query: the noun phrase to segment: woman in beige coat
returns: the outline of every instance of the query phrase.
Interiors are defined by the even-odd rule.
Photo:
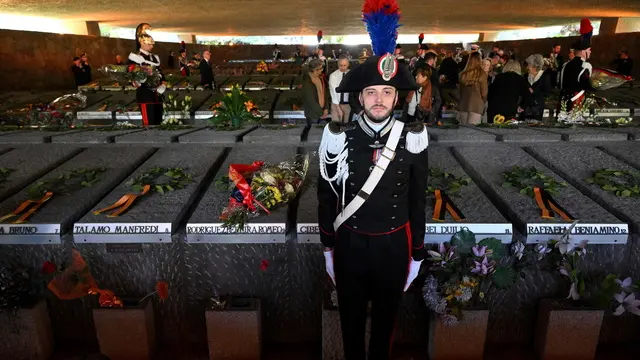
[[[469,54],[469,59],[465,68],[460,75],[460,102],[458,110],[457,119],[461,124],[480,124],[484,111],[488,93],[488,82],[487,73],[483,70],[481,54],[477,52]]]

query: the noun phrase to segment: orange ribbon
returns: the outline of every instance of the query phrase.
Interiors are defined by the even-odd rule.
[[[551,195],[546,191],[539,187],[534,187],[534,197],[535,201],[541,212],[541,217],[544,219],[554,219],[554,212],[562,217],[566,221],[575,221],[572,215],[555,201]]]
[[[138,194],[127,194],[123,196],[117,201],[113,204],[107,207],[93,212],[94,215],[98,215],[104,212],[112,210],[119,208],[119,209],[106,216],[109,217],[116,217],[128,210],[128,209],[138,197],[142,196],[148,193],[151,188],[151,185],[144,185],[142,192]]]
[[[44,196],[38,200],[27,200],[22,203],[17,209],[1,218],[0,217],[0,222],[4,222],[4,221],[21,214],[23,215],[12,223],[19,224],[23,223],[31,216],[47,201],[53,196],[53,192],[46,192]],[[30,207],[32,204],[33,205],[29,210],[23,214],[22,213]]]

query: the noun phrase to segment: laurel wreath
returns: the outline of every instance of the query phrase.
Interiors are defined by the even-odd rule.
[[[599,185],[603,190],[614,193],[617,197],[636,197],[640,196],[640,172],[634,171],[603,168],[595,171],[592,177],[585,179],[587,183]]]
[[[462,187],[466,186],[471,182],[470,178],[465,176],[457,177],[453,174],[446,172],[441,169],[434,167],[429,168],[428,187],[427,192],[431,194],[435,192],[436,189],[443,191],[449,195],[455,196],[460,191]]]
[[[163,194],[166,192],[171,192],[177,189],[182,189],[193,182],[193,180],[191,175],[181,168],[169,168],[157,167],[128,181],[127,184],[132,187],[134,191],[138,192],[142,191],[145,185],[151,185],[151,190]]]
[[[28,188],[27,192],[29,199],[33,200],[38,199],[45,195],[48,192],[52,192],[55,194],[67,194],[85,187],[91,187],[100,180],[100,175],[107,170],[104,168],[81,168],[61,174],[61,175],[40,181]]]
[[[543,189],[548,193],[552,195],[556,195],[559,187],[565,187],[568,185],[564,182],[558,182],[553,178],[546,175],[534,167],[523,168],[518,166],[515,166],[510,170],[502,174],[505,180],[501,187],[514,187],[518,188],[520,193],[534,198],[534,187],[538,187]]]

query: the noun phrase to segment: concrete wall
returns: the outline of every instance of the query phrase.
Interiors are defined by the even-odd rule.
[[[104,64],[113,63],[117,53],[124,57],[135,49],[135,42],[131,40],[21,31],[0,30],[0,92],[20,90],[36,90],[73,88],[73,79],[70,71],[71,59],[86,51],[88,55],[96,77],[98,67]],[[631,58],[637,58],[640,53],[640,33],[625,33],[623,34],[597,36],[593,38],[593,48],[592,63],[596,66],[607,65],[615,56],[619,48],[626,47],[630,52]],[[214,63],[221,63],[226,60],[271,58],[272,46],[266,45],[210,46],[187,44],[188,52],[212,49]],[[578,38],[552,38],[542,39],[498,42],[503,49],[514,48],[522,59],[531,53],[549,54],[553,42],[562,44],[565,57],[570,45]],[[178,50],[181,45],[173,43],[157,43],[154,52],[160,55],[162,63],[166,64],[169,52]],[[370,51],[370,46],[366,45],[345,46],[339,45],[326,45],[324,54],[330,57],[332,49],[342,48],[358,56],[365,47]],[[280,49],[285,57],[289,57],[295,50],[296,46],[281,45]],[[404,45],[404,53],[414,52],[416,44]],[[302,47],[303,52],[312,53],[316,46]],[[453,49],[457,44],[442,44],[435,46]],[[481,43],[483,48],[491,49],[492,42]],[[640,77],[640,66],[636,66],[634,73],[635,77]]]

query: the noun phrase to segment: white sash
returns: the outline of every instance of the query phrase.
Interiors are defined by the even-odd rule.
[[[333,226],[335,231],[363,205],[375,188],[384,174],[388,166],[395,156],[395,150],[397,146],[405,124],[400,121],[396,120],[391,130],[389,138],[386,143],[381,155],[368,178],[365,182],[363,186],[355,197],[343,210],[334,221]]]

